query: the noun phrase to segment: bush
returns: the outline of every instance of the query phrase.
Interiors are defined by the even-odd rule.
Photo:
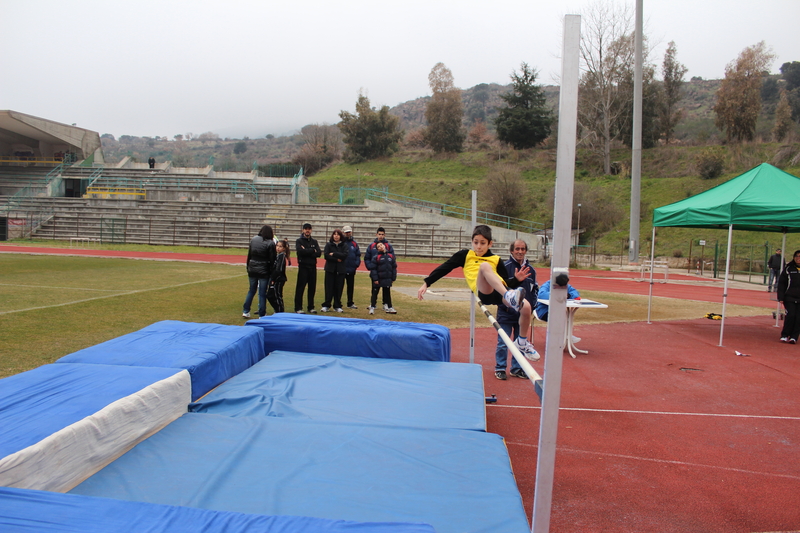
[[[708,148],[699,153],[696,159],[696,165],[699,176],[703,179],[714,179],[719,177],[722,173],[724,169],[724,155],[720,150],[713,148]]]
[[[679,258],[683,257],[683,253],[682,250],[678,249],[675,249],[672,254],[674,258]]]

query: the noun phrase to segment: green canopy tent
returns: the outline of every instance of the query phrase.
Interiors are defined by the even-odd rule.
[[[730,263],[732,233],[734,229],[739,230],[774,232],[783,233],[783,251],[786,233],[800,232],[800,179],[769,164],[762,164],[730,180],[704,192],[674,203],[655,209],[653,216],[653,238],[651,242],[651,264],[654,257],[655,227],[676,227],[728,229],[728,240],[720,340],[722,347]],[[648,322],[652,297],[652,271],[651,267],[650,301],[648,305]]]

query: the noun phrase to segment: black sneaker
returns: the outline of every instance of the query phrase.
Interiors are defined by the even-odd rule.
[[[317,314],[317,311],[315,309],[311,309],[307,312],[310,314]]]
[[[521,369],[512,369],[510,372],[511,375],[518,378],[525,379],[529,379],[525,372]]]
[[[506,372],[504,370],[500,370],[495,372],[495,377],[500,380],[506,380],[507,378]]]
[[[790,343],[788,344],[795,344],[797,343],[797,339],[791,338],[790,338],[788,342]]]

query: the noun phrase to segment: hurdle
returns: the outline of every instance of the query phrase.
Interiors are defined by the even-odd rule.
[[[543,391],[543,379],[527,360],[521,353],[507,334],[500,326],[492,314],[473,292],[472,294],[473,298],[505,343],[509,351],[523,369],[533,385],[537,395],[541,402]]]

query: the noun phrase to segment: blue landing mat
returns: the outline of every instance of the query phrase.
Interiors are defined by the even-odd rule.
[[[262,332],[252,328],[212,324],[191,323],[176,321],[161,321],[139,330],[73,353],[60,359],[55,363],[94,363],[114,365],[179,368],[189,370],[192,382],[192,400],[197,399],[219,384],[253,365],[265,356]]]
[[[369,358],[276,351],[249,369],[227,381],[190,407],[189,411],[233,416],[264,416],[300,418],[344,423],[455,429],[486,430],[485,397],[481,367],[473,364]]]
[[[110,404],[181,371],[180,369],[166,368],[123,367],[112,365],[81,364],[49,364],[0,380],[0,459],[30,446],[76,422],[96,413]]]
[[[275,350],[382,358],[439,361],[449,361],[451,344],[449,328],[434,324],[401,322],[348,318],[333,316],[303,315],[291,313],[280,313],[249,321],[245,324],[263,329],[266,354]]]
[[[432,525],[438,533],[519,533],[530,531],[502,437],[477,431],[396,428],[329,423],[270,417],[230,417],[189,412],[72,490],[74,494],[257,514],[307,516],[339,520],[394,522],[419,522]]]
[[[11,533],[142,533],[343,533],[434,533],[433,527],[422,524],[400,523],[362,523],[291,516],[270,516],[214,511],[184,507],[170,506],[20,489],[0,488],[0,531]]]

